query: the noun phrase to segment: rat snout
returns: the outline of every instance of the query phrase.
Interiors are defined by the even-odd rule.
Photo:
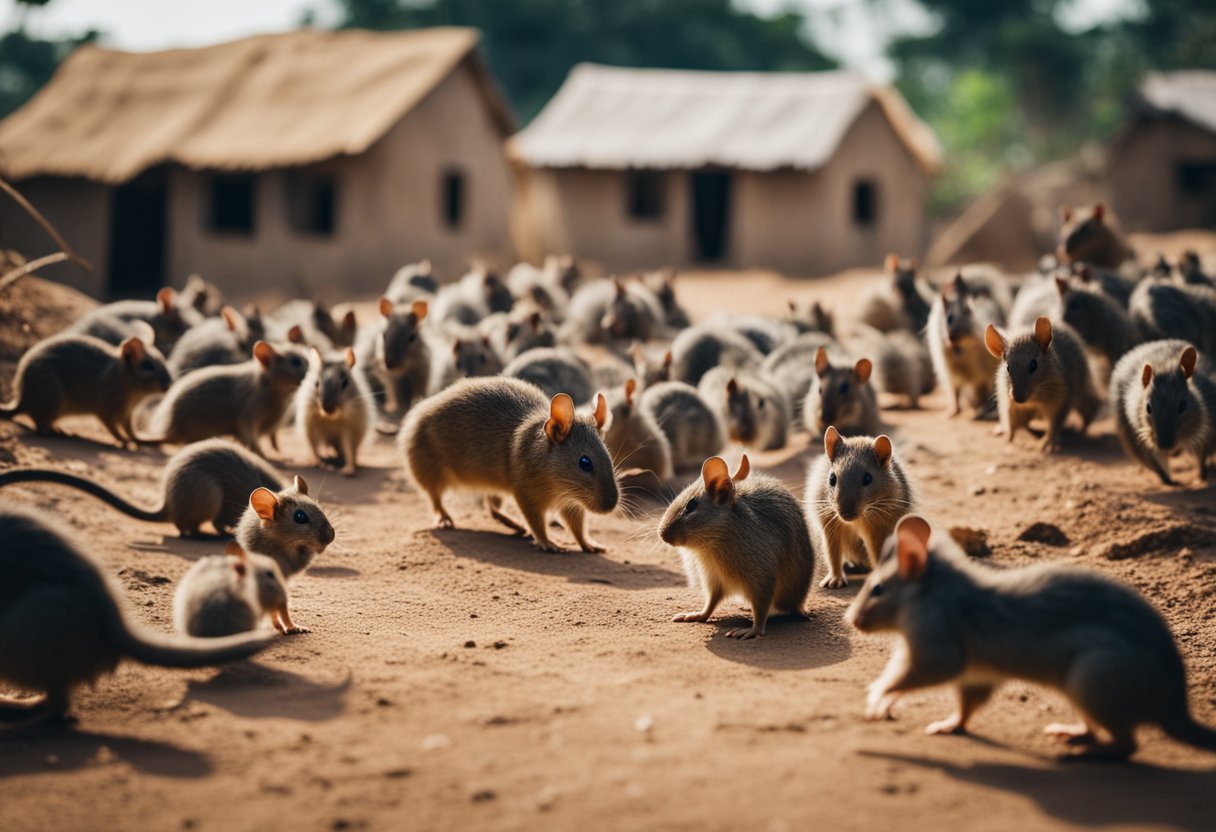
[[[669,545],[676,546],[680,545],[683,539],[677,527],[677,523],[674,521],[661,527],[659,531],[659,536],[661,540]]]
[[[325,522],[319,532],[319,537],[323,545],[329,545],[336,538],[335,530],[329,522]]]
[[[1009,390],[1010,399],[1017,404],[1024,404],[1027,400],[1029,396],[1025,385],[1020,385],[1014,382],[1011,382]]]
[[[1177,443],[1176,432],[1172,426],[1153,424],[1153,434],[1155,442],[1159,450],[1166,452],[1172,451]]]
[[[340,409],[340,390],[328,386],[323,390],[319,405],[321,410],[325,415],[332,416]]]
[[[836,512],[840,519],[846,522],[852,522],[858,519],[860,515],[859,508],[855,500],[848,500],[846,501],[838,501],[836,505]]]
[[[598,512],[606,514],[612,512],[617,506],[619,499],[619,489],[614,479],[610,486],[604,489],[599,498]]]

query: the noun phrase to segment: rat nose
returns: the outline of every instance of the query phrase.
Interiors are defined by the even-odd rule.
[[[331,524],[330,525],[327,521],[320,532],[321,541],[326,545],[332,542],[335,538],[335,532]]]

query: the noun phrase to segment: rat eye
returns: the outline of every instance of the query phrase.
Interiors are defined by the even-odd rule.
[[[152,371],[154,368],[154,366],[150,359],[145,358],[141,363],[141,368],[146,371]]]
[[[348,377],[343,377],[341,385],[342,389],[346,389],[349,383],[349,377],[347,376]]]
[[[591,473],[594,467],[591,459],[586,455],[584,455],[579,458],[578,463],[580,469],[586,472]]]
[[[839,391],[840,395],[847,395],[849,391],[849,386],[848,382],[840,384]]]
[[[1146,410],[1148,414],[1152,414],[1152,408],[1151,404],[1147,404],[1146,406]]]
[[[299,368],[298,367],[302,366],[302,360],[297,356],[293,356],[290,360],[291,366]]]
[[[1029,363],[1028,368],[1029,373],[1034,373],[1037,369],[1037,359],[1031,359]]]
[[[830,487],[835,487],[837,483],[837,475],[833,472],[829,474],[828,482]]]
[[[862,482],[863,486],[867,486],[871,485],[873,480],[872,476],[868,471],[863,475]]]
[[[308,515],[303,509],[297,509],[292,518],[299,524],[308,524]]]
[[[870,593],[872,597],[881,597],[883,589],[882,584],[876,582],[872,587]]]
[[[267,578],[273,578],[274,576],[272,571],[271,570],[267,570],[263,572],[263,576]]]
[[[480,364],[484,366],[487,362],[487,357],[484,353],[479,356],[479,360]]]
[[[690,498],[686,504],[684,511],[689,514],[695,512],[699,505],[699,501],[695,498]]]
[[[954,315],[949,313],[946,317],[946,321],[948,325],[953,325],[954,321]]]
[[[1179,402],[1178,408],[1178,412],[1181,413],[1185,412],[1187,405],[1187,401],[1184,399]]]
[[[417,337],[417,333],[411,333],[408,339],[408,344],[412,344],[416,341]]]
[[[763,409],[765,404],[765,400],[761,397],[758,401],[758,405],[757,405],[759,409]]]

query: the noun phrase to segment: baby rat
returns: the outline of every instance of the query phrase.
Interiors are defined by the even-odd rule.
[[[428,303],[420,299],[408,306],[396,306],[387,298],[382,298],[379,305],[381,319],[360,331],[356,348],[358,363],[371,389],[378,395],[383,394],[386,413],[397,414],[407,412],[415,401],[425,397],[429,386],[432,360],[430,350],[422,331],[423,322],[428,315]]]
[[[223,555],[206,556],[197,561],[182,578],[174,596],[174,623],[178,631],[191,636],[206,638],[229,636],[257,629],[264,617],[269,617],[274,628],[285,635],[311,632],[306,628],[296,626],[291,620],[288,608],[289,598],[285,580],[276,562],[266,556],[246,553],[236,542],[229,542]]]
[[[1056,255],[1064,262],[1082,262],[1100,267],[1117,268],[1125,261],[1134,257],[1134,252],[1123,239],[1121,233],[1106,219],[1104,203],[1096,203],[1088,213],[1075,211],[1067,205],[1061,208],[1061,225]]]
[[[985,343],[990,353],[1002,361],[998,369],[995,384],[1001,431],[1010,442],[1019,428],[1028,427],[1031,418],[1037,415],[1048,423],[1040,448],[1048,453],[1058,449],[1060,433],[1069,413],[1075,409],[1081,417],[1083,432],[1094,418],[1101,404],[1080,339],[1064,324],[1054,324],[1046,317],[1038,317],[1033,328],[1008,338],[990,324],[985,333]]]
[[[61,334],[37,343],[24,354],[18,363],[13,383],[15,399],[0,406],[0,416],[8,418],[21,414],[29,416],[40,434],[56,433],[54,425],[63,415],[94,414],[122,446],[136,439],[131,418],[136,407],[145,397],[170,389],[170,375],[160,352],[137,337],[127,338],[117,348],[88,335]]]
[[[648,386],[640,396],[638,406],[641,412],[649,416],[662,430],[670,446],[673,468],[677,471],[697,469],[707,457],[719,453],[726,442],[724,427],[718,415],[691,385],[676,380]]]
[[[222,439],[212,439],[187,445],[169,458],[162,476],[162,502],[157,509],[143,509],[93,481],[58,471],[38,469],[11,470],[0,474],[0,487],[23,482],[51,482],[79,489],[100,499],[131,517],[148,522],[169,522],[176,526],[183,537],[197,536],[202,525],[209,521],[220,535],[233,530],[248,503],[249,493],[259,488],[281,491],[284,485],[277,473],[266,461],[233,442]]]
[[[117,345],[126,336],[121,334],[128,330],[122,325],[135,321],[143,321],[151,326],[155,334],[155,345],[166,354],[170,354],[178,339],[192,326],[200,322],[203,318],[193,307],[181,304],[174,289],[166,287],[158,291],[155,300],[125,300],[109,303],[93,309],[69,327],[68,332],[93,336]]]
[[[922,332],[927,322],[932,296],[931,290],[918,278],[918,261],[914,259],[903,261],[895,254],[889,254],[884,263],[884,276],[868,289],[859,302],[858,321],[883,332],[899,329],[905,329],[915,333]]]
[[[900,521],[893,543],[895,557],[888,557],[869,577],[846,613],[852,625],[862,632],[894,632],[900,637],[887,668],[869,687],[865,714],[871,719],[888,719],[893,704],[905,692],[941,685],[954,685],[958,702],[956,713],[927,727],[929,734],[965,732],[968,719],[988,701],[999,683],[1015,678],[1059,690],[1083,718],[1078,725],[1048,725],[1045,732],[1085,748],[1082,756],[1124,759],[1136,751],[1135,728],[1153,723],[1174,739],[1216,752],[1216,731],[1196,722],[1189,712],[1184,663],[1168,627],[1156,610],[1134,590],[1094,572],[1052,564],[997,571],[969,562],[946,535],[932,532],[926,520],[911,514]]]
[[[984,345],[984,334],[988,325],[1004,325],[1005,320],[1003,308],[991,295],[975,291],[960,271],[952,281],[944,286],[934,302],[929,317],[925,336],[938,382],[944,389],[951,404],[950,417],[959,415],[964,397],[974,410],[977,418],[990,410],[998,359],[990,354]]]
[[[485,501],[492,517],[521,534],[530,531],[536,548],[546,551],[564,551],[547,537],[546,513],[556,508],[583,551],[600,552],[605,550],[584,532],[585,510],[605,514],[614,510],[620,497],[613,465],[603,439],[611,419],[605,398],[599,394],[593,416],[576,416],[572,397],[561,392],[549,400],[535,387],[518,379],[501,378],[465,379],[425,401],[407,415],[399,437],[400,450],[407,469],[418,488],[429,496],[439,528],[455,527],[441,500],[447,490],[460,487],[490,492]],[[501,512],[502,493],[513,495],[525,519],[526,529]]]
[[[770,613],[800,613],[810,587],[815,557],[805,519],[799,503],[778,479],[763,475],[749,476],[749,461],[745,454],[733,479],[724,460],[716,456],[705,461],[700,480],[692,483],[671,502],[659,526],[659,536],[663,542],[680,548],[690,586],[702,590],[706,601],[702,611],[675,615],[675,622],[707,622],[720,602],[730,596],[742,596],[751,606],[753,619],[751,628],[729,630],[726,637],[748,639],[763,636]]]
[[[569,303],[567,317],[561,332],[562,340],[569,343],[602,343],[614,341],[638,340],[645,341],[658,333],[664,318],[662,305],[649,289],[634,282],[625,282],[615,278],[611,280],[599,280],[585,284],[576,291]]]
[[[236,541],[245,551],[268,556],[277,563],[285,577],[290,578],[308,567],[316,555],[322,553],[335,538],[335,531],[318,503],[308,496],[308,487],[305,480],[297,474],[291,487],[276,492],[266,487],[258,487],[248,497],[249,508],[240,516],[235,536]]]
[[[825,455],[811,465],[806,486],[806,512],[821,536],[829,572],[820,583],[825,588],[838,588],[848,584],[843,568],[844,561],[874,569],[878,564],[884,541],[892,532],[898,519],[913,508],[914,494],[900,465],[894,456],[892,443],[888,436],[844,438],[830,425],[825,434]]]
[[[151,429],[158,439],[142,440],[148,443],[187,443],[218,436],[230,435],[254,452],[260,454],[259,439],[267,435],[277,451],[277,431],[282,423],[298,387],[307,373],[307,359],[301,348],[291,345],[274,346],[259,340],[253,347],[253,359],[237,365],[208,367],[194,372],[176,382],[154,412]]]
[[[673,473],[670,443],[652,413],[641,408],[638,399],[636,379],[629,378],[620,390],[609,393],[607,397],[611,414],[610,426],[605,435],[605,441],[615,465],[620,469],[633,468],[651,471],[661,481],[666,481]]]
[[[336,453],[336,463],[344,476],[353,476],[357,470],[357,453],[372,424],[371,394],[361,374],[352,372],[357,361],[354,349],[347,347],[342,355],[325,359],[317,348],[312,350],[309,372],[297,391],[295,404],[296,426],[299,435],[308,442],[318,463],[323,463],[322,450],[328,447]]]
[[[442,366],[434,374],[433,392],[438,392],[461,378],[498,375],[504,368],[504,364],[489,335],[482,335],[473,330],[463,330],[451,340],[451,349],[446,354],[441,354]]]
[[[239,364],[248,359],[255,343],[265,338],[266,329],[257,307],[248,307],[244,315],[228,305],[221,310],[221,317],[206,320],[187,330],[177,342],[168,360],[169,366],[176,379],[190,372],[207,366]]]
[[[63,717],[68,710],[70,693],[79,684],[91,684],[114,669],[124,657],[150,665],[185,668],[206,666],[246,658],[267,647],[271,640],[264,634],[248,634],[207,642],[179,637],[171,638],[148,632],[127,622],[119,590],[98,565],[79,545],[54,527],[65,524],[15,507],[0,506],[0,571],[5,577],[0,596],[0,681],[16,687],[44,692],[45,698],[33,706],[0,700],[0,718],[9,723],[28,715],[14,730],[25,730]]]
[[[1185,450],[1195,455],[1201,481],[1209,477],[1208,461],[1216,452],[1216,370],[1209,361],[1200,358],[1194,346],[1183,340],[1150,341],[1130,351],[1118,362],[1111,374],[1110,400],[1120,441],[1128,455],[1156,473],[1165,485],[1174,485],[1168,469],[1168,456],[1176,450]]]
[[[870,381],[872,365],[869,359],[861,358],[854,364],[833,364],[827,349],[821,346],[816,352],[813,365],[815,373],[803,406],[804,424],[814,437],[818,437],[831,425],[836,425],[838,430],[849,435],[861,434],[870,435],[878,433],[881,427],[876,395]]]
[[[758,450],[774,450],[785,446],[790,420],[790,404],[783,391],[760,375],[744,371],[734,371],[719,367],[705,373],[697,389],[704,400],[717,408],[730,440]]]

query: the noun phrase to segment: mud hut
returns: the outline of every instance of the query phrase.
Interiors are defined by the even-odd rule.
[[[769,267],[795,274],[819,274],[879,262],[884,252],[918,253],[925,240],[924,197],[940,156],[936,139],[893,89],[874,85],[854,73],[737,73],[627,69],[580,64],[533,122],[510,141],[509,152],[518,174],[515,237],[520,254],[532,258],[564,251],[617,268],[704,264],[734,267]]]
[[[98,297],[146,294],[164,283],[178,284],[194,271],[236,294],[283,291],[336,297],[376,290],[404,262],[426,256],[444,271],[460,269],[471,255],[499,259],[511,254],[509,223],[511,176],[502,143],[514,130],[513,117],[476,51],[478,34],[472,29],[440,28],[397,33],[303,31],[254,37],[203,48],[132,54],[87,45],[71,55],[41,93],[0,124],[0,171],[18,185],[84,257],[96,264],[92,275],[64,266],[46,272]],[[34,255],[49,245],[24,216],[7,204],[0,207],[2,243]]]

